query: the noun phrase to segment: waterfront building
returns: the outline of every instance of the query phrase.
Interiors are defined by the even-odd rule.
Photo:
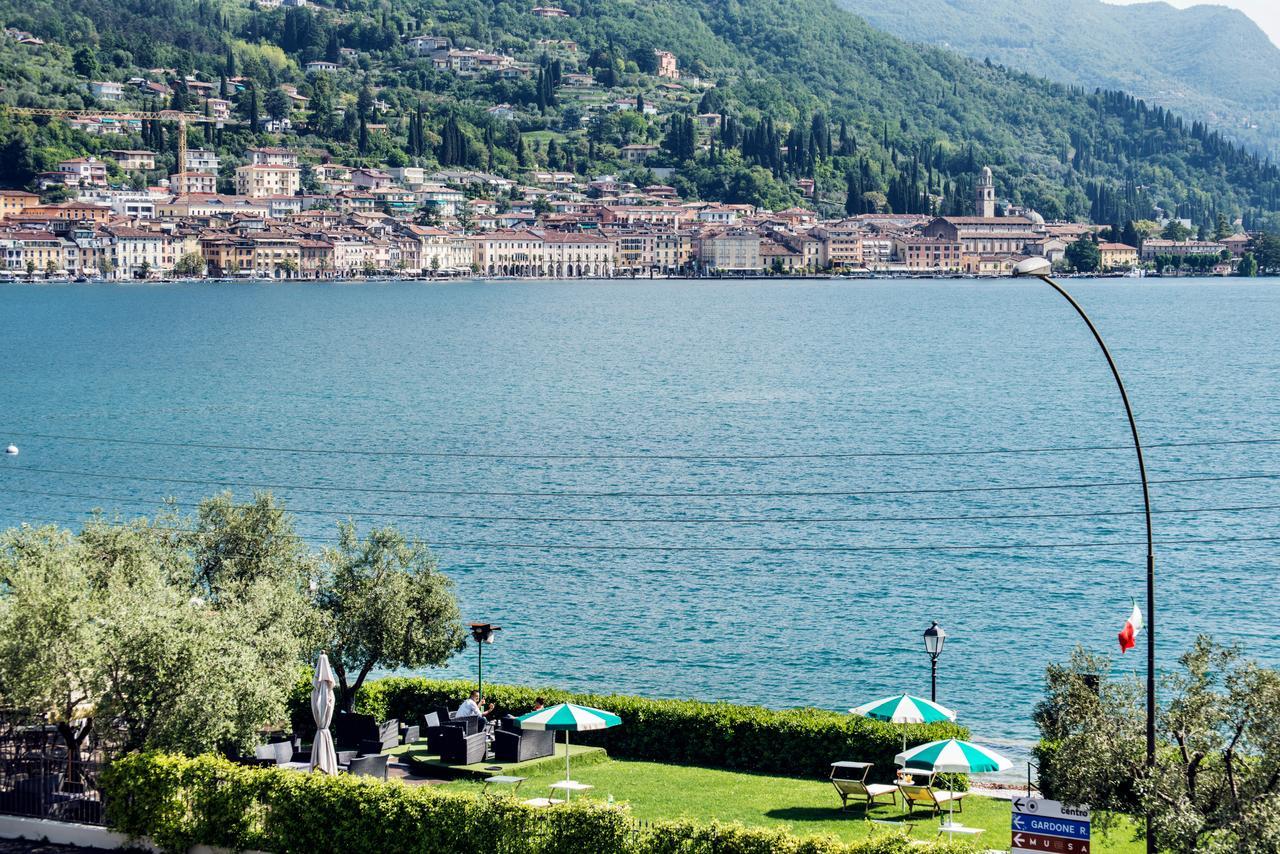
[[[1126,244],[1114,242],[1103,242],[1098,244],[1100,256],[1100,267],[1103,271],[1130,269],[1137,266],[1139,262],[1139,256],[1137,248]]]
[[[762,268],[759,234],[753,230],[742,228],[716,229],[705,232],[699,237],[697,245],[697,258],[699,266],[706,272],[759,272]]]

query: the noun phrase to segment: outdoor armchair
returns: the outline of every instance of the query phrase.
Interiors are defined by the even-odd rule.
[[[282,741],[257,746],[254,750],[254,764],[267,766],[284,764],[292,761],[295,752],[292,742]]]
[[[387,780],[387,767],[389,756],[381,754],[376,754],[353,758],[347,767],[348,773],[355,776],[369,776]]]
[[[840,761],[832,763],[830,778],[831,782],[841,799],[841,810],[846,810],[850,802],[864,804],[867,810],[878,803],[896,804],[898,787],[890,784],[867,783],[866,779],[873,765],[872,763]],[[887,796],[889,801],[878,800]]]
[[[442,727],[438,737],[439,753],[442,762],[449,764],[469,765],[484,761],[487,747],[487,738],[484,733],[468,734],[459,726]]]
[[[897,788],[902,793],[907,811],[913,811],[918,807],[923,807],[932,811],[936,815],[940,813],[946,805],[953,803],[958,804],[958,812],[963,812],[963,799],[968,793],[937,789],[929,785],[915,785],[899,784]]]
[[[374,716],[343,712],[335,716],[335,744],[337,749],[344,750],[354,749],[363,754],[376,754],[395,747],[400,743],[399,721],[393,719],[379,724]]]
[[[494,734],[493,748],[495,761],[499,763],[507,763],[522,762],[539,758],[553,756],[555,752],[555,733],[551,731],[526,731],[498,728]]]

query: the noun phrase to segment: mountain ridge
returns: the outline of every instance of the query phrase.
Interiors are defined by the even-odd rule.
[[[1274,155],[1280,152],[1280,49],[1245,13],[1224,6],[1198,5],[1181,10],[1163,2],[1117,5],[1095,0],[1055,0],[1054,4],[996,0],[896,0],[891,5],[878,0],[839,0],[840,5],[878,28],[912,42],[947,47],[980,61],[987,59],[1067,84],[1122,90],[1203,121],[1236,140]]]

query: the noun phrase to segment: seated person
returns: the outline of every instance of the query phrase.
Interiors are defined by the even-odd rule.
[[[494,704],[490,703],[487,709],[482,709],[482,699],[479,691],[472,691],[469,696],[461,705],[453,717],[456,719],[460,718],[477,717],[485,718],[494,711]]]

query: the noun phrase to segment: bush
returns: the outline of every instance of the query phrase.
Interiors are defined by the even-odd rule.
[[[574,742],[605,747],[612,757],[801,776],[827,775],[831,761],[842,759],[873,762],[875,776],[887,782],[893,775],[893,757],[901,750],[903,727],[841,713],[812,709],[775,710],[762,707],[686,700],[654,699],[625,695],[572,694],[564,691],[489,684],[485,686],[487,699],[495,704],[497,714],[523,714],[532,708],[536,696],[544,697],[551,704],[568,701],[608,710],[622,717],[623,725],[609,730],[575,734]],[[438,705],[457,706],[473,687],[472,682],[394,677],[366,683],[355,700],[356,711],[415,724]],[[907,743],[913,745],[950,737],[968,738],[965,727],[949,724],[906,725]],[[308,683],[294,694],[293,720],[300,733],[312,730]]]
[[[903,834],[892,834],[846,844],[830,837],[797,837],[785,830],[678,821],[636,825],[624,811],[585,800],[544,809],[527,806],[510,796],[497,797],[348,776],[329,777],[271,768],[248,768],[214,757],[185,758],[152,753],[130,755],[115,762],[102,777],[109,825],[135,839],[149,838],[165,851],[185,851],[198,844],[241,850],[255,849],[284,854],[313,854],[318,851],[380,854],[389,850],[411,854],[471,854],[481,851],[509,854],[853,854],[947,854],[971,849],[939,843],[912,846]]]

